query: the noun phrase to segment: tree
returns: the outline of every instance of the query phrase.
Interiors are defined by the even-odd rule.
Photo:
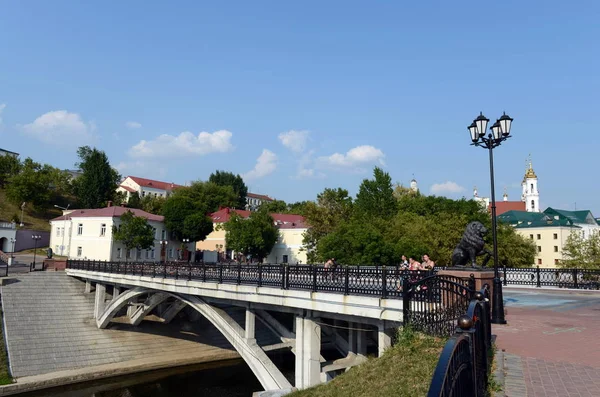
[[[140,209],[142,208],[142,201],[140,197],[138,192],[132,192],[127,202],[127,207],[131,208]]]
[[[229,221],[224,225],[226,232],[226,244],[228,248],[253,257],[261,261],[270,253],[279,236],[279,230],[274,224],[273,218],[264,210],[260,210],[252,213],[249,218],[245,219],[235,213],[231,216]]]
[[[113,225],[113,236],[114,240],[123,243],[126,249],[126,258],[129,258],[129,252],[133,249],[148,249],[154,246],[154,232],[153,228],[144,217],[136,217],[131,211],[127,211],[120,217],[121,223],[118,227]]]
[[[308,262],[321,261],[323,257],[319,255],[318,241],[332,231],[342,222],[350,218],[353,212],[353,204],[352,199],[349,195],[347,190],[339,188],[335,189],[326,188],[323,192],[318,195],[316,202],[310,202],[306,203],[304,215],[310,227],[304,234],[303,241],[303,249],[307,251]]]
[[[20,160],[16,157],[9,155],[0,155],[0,188],[4,188],[9,179],[17,175],[21,169],[21,164]]]
[[[189,215],[185,218],[183,225],[183,236],[190,239],[192,241],[200,241],[205,239],[207,235],[213,231],[213,224],[212,219],[204,214],[196,212]]]
[[[563,247],[563,253],[564,259],[559,261],[559,266],[563,268],[598,269],[600,268],[600,235],[593,233],[587,239],[582,236],[581,231],[575,230],[569,234]]]
[[[99,208],[105,206],[108,201],[112,201],[116,194],[116,189],[121,178],[117,171],[112,168],[105,153],[89,146],[83,146],[78,149],[77,153],[80,161],[77,165],[82,171],[82,175],[73,181],[74,188],[74,192],[81,206],[85,208]]]
[[[247,193],[248,193],[248,189],[241,176],[239,175],[235,175],[231,172],[221,171],[217,170],[216,172],[211,174],[208,181],[217,185],[222,186],[230,186],[233,190],[237,197],[237,201],[234,208],[239,209],[245,209]]]
[[[505,224],[499,223],[497,231],[498,249],[498,261],[500,267],[517,268],[522,268],[533,267],[536,253],[536,245],[532,240],[528,239],[517,233],[512,226]],[[489,240],[489,249],[492,250],[491,242],[491,237]],[[488,265],[493,267],[493,258]],[[489,234],[491,235],[491,229]]]
[[[286,213],[288,209],[288,207],[284,200],[274,200],[272,201],[266,201],[261,204],[260,209],[264,210],[269,213]]]
[[[29,157],[23,163],[18,173],[9,178],[6,188],[6,193],[8,200],[15,204],[19,205],[23,202],[31,203],[38,210],[45,208],[49,203],[54,193],[61,193],[65,188],[65,173],[46,164],[45,165],[35,162]]]
[[[355,202],[356,209],[366,216],[374,217],[389,217],[394,216],[397,210],[397,202],[394,196],[394,191],[389,173],[385,172],[380,167],[375,167],[373,172],[374,180],[365,179],[361,184]]]
[[[166,228],[173,233],[176,239],[180,241],[187,237],[192,241],[200,241],[205,239],[207,235],[211,233],[213,229],[212,219],[207,216],[205,212],[196,205],[193,200],[188,197],[183,196],[173,195],[166,200],[163,206],[162,211]]]
[[[157,214],[157,215],[162,213],[162,209],[166,200],[164,197],[156,197],[148,195],[143,197],[141,201],[141,209],[145,211],[153,214]]]
[[[307,207],[309,204],[307,203],[313,203],[309,201],[301,201],[299,202],[289,203],[287,206],[287,213],[305,216]]]
[[[235,207],[238,201],[237,196],[231,186],[221,186],[211,182],[196,181],[191,184],[191,186],[178,188],[169,199],[173,197],[187,197],[192,201],[198,210],[206,214],[217,211],[221,207]]]

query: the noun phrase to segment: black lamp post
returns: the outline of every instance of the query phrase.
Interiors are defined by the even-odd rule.
[[[182,260],[185,260],[185,254],[187,253],[188,249],[188,243],[190,242],[189,238],[186,238],[182,239],[183,244],[182,245]],[[189,261],[189,256],[188,258],[188,263]]]
[[[37,244],[38,240],[42,239],[40,235],[32,235],[31,237],[34,241],[34,254],[33,265],[33,269],[31,270],[35,271],[36,258]]]
[[[161,255],[164,251],[164,255],[163,260],[165,264],[167,261],[167,250],[168,240],[162,240],[160,241],[161,249]]]
[[[506,324],[503,301],[502,284],[499,274],[497,233],[494,172],[493,163],[493,149],[501,145],[501,143],[510,137],[511,122],[514,120],[504,113],[490,128],[491,132],[490,131],[486,137],[487,127],[489,120],[481,113],[468,128],[471,137],[472,145],[481,147],[488,149],[490,165],[491,195],[491,208],[492,226],[494,269],[492,311],[492,318],[491,322],[495,324]]]

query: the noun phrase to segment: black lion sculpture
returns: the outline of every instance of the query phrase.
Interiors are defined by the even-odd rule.
[[[476,221],[468,224],[461,240],[453,252],[452,257],[452,266],[459,267],[465,267],[470,262],[472,268],[481,268],[476,263],[476,257],[480,255],[487,254],[487,255],[482,266],[485,266],[489,260],[492,253],[484,248],[485,243],[484,238],[488,231],[482,223]]]

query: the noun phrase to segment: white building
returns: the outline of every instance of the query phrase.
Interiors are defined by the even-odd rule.
[[[19,155],[19,153],[14,152],[0,148],[0,155],[12,156],[13,157],[17,158]]]
[[[180,242],[171,239],[164,225],[164,217],[148,213],[138,209],[131,209],[119,206],[113,206],[109,205],[108,207],[96,209],[80,209],[64,211],[62,216],[55,218],[50,221],[51,228],[50,245],[55,255],[66,256],[71,259],[103,260],[110,261],[126,261],[126,250],[123,244],[113,240],[113,226],[119,227],[121,223],[120,216],[130,210],[134,215],[146,218],[155,231],[155,243],[153,248],[145,250],[131,250],[128,261],[143,261],[176,260],[178,256],[178,250],[181,246]],[[160,241],[166,241],[166,244],[161,244]]]
[[[253,211],[257,210],[264,202],[269,202],[274,201],[274,199],[266,195],[262,195],[253,193],[247,193],[246,200],[246,210]]]
[[[540,207],[539,201],[538,180],[536,175],[533,169],[531,160],[529,160],[529,166],[526,170],[524,178],[522,182],[522,201],[525,202],[526,211],[531,212],[541,212]]]
[[[131,194],[137,192],[140,198],[148,196],[157,197],[167,197],[177,188],[182,186],[176,184],[143,178],[132,176],[127,176],[117,189],[117,192],[122,192],[126,194],[126,199],[129,200]]]

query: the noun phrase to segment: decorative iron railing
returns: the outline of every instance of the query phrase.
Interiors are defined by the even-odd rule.
[[[467,311],[475,289],[475,280],[472,273],[469,278],[465,279],[446,275],[432,275],[419,279],[403,278],[402,288],[403,296],[403,316],[405,324],[409,324],[413,329],[433,336],[448,337],[454,332],[457,319]]]
[[[188,262],[119,262],[67,260],[67,269],[72,269],[131,275],[213,282],[228,284],[277,287],[284,289],[337,293],[348,295],[358,295],[375,296],[383,298],[400,299],[402,295],[402,280],[418,281],[433,274],[433,272],[401,270],[397,267],[373,266],[340,266],[334,269],[318,265],[256,264]],[[430,299],[422,294],[415,294],[412,299]]]
[[[491,367],[492,352],[491,313],[489,299],[489,290],[486,284],[481,291],[474,293],[465,314],[458,319],[455,333],[450,338],[443,349],[431,382],[428,397],[438,397],[465,396],[482,397],[488,395],[489,374]]]
[[[550,286],[563,288],[586,289],[600,289],[600,270],[574,269],[544,268],[537,267],[533,268],[510,268],[502,269],[501,274],[504,285],[529,285],[537,287]]]

